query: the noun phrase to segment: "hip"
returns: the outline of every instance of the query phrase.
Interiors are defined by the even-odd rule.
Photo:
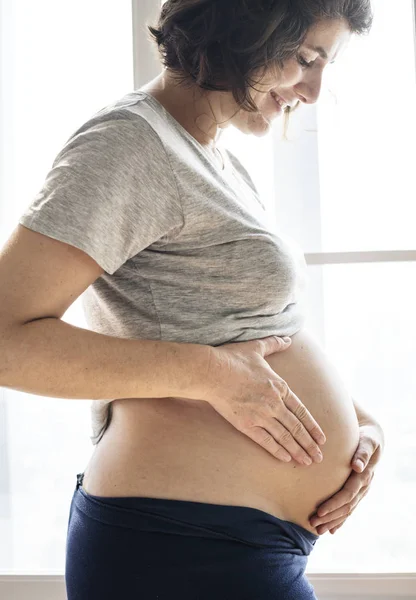
[[[302,528],[252,508],[140,497],[97,498],[86,493],[80,483],[73,495],[68,526],[65,575],[68,599],[95,598],[142,597],[162,600],[179,597],[184,599],[238,598],[242,600],[282,598],[310,600],[317,599],[305,575],[307,559],[318,538]]]

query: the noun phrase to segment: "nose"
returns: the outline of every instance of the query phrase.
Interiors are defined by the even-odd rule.
[[[322,82],[322,72],[319,74],[314,74],[313,78],[305,79],[294,89],[300,101],[306,104],[313,104],[317,102],[319,98],[321,90]]]

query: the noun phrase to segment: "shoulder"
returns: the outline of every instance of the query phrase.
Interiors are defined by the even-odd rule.
[[[115,109],[110,112],[93,116],[82,124],[70,137],[66,142],[65,147],[70,146],[94,144],[103,146],[110,145],[114,149],[119,149],[123,147],[129,147],[129,148],[150,146],[155,149],[163,150],[163,145],[161,139],[157,133],[144,117],[132,113],[125,109]]]

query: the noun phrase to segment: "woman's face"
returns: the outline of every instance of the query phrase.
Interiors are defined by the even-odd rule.
[[[253,87],[260,91],[251,90],[251,95],[259,110],[259,113],[249,113],[241,109],[229,122],[244,133],[253,134],[260,137],[268,132],[274,119],[284,113],[279,108],[273,96],[277,95],[281,97],[293,108],[299,101],[308,104],[316,103],[320,94],[323,71],[327,64],[332,63],[347,44],[352,35],[346,21],[326,21],[314,26],[310,29],[305,41],[300,47],[296,55],[287,61],[282,71],[268,71],[258,84]],[[327,54],[327,58],[322,57],[318,51],[310,48],[314,46],[319,47]]]

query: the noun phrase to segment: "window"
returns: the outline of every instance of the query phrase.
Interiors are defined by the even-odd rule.
[[[310,273],[308,328],[313,331],[338,369],[353,397],[382,423],[386,439],[386,448],[367,496],[335,535],[325,534],[309,559],[307,573],[402,573],[414,571],[416,562],[414,503],[416,495],[416,383],[413,366],[416,353],[416,249],[414,227],[416,212],[413,146],[416,132],[416,107],[414,16],[412,1],[373,0],[374,24],[369,37],[354,38],[336,64],[327,67],[319,102],[314,106],[303,106],[292,115],[288,136],[290,142],[282,141],[282,127],[277,126],[269,138],[259,140],[236,131],[226,131],[222,140],[229,136],[229,146],[240,158],[259,186],[263,186],[263,196],[277,227],[294,238],[304,250]]]
[[[294,238],[304,250],[310,273],[308,328],[313,331],[338,369],[353,397],[381,422],[385,433],[386,449],[378,467],[368,495],[334,536],[325,534],[309,559],[307,573],[404,573],[414,571],[416,564],[414,502],[416,495],[416,417],[414,363],[416,352],[416,250],[414,230],[416,212],[413,146],[416,132],[416,112],[414,10],[412,0],[373,0],[374,22],[370,36],[353,38],[336,63],[326,68],[319,102],[313,106],[304,105],[292,115],[287,142],[282,139],[283,119],[265,139],[245,135],[232,127],[226,129],[221,139],[240,159],[252,176],[276,227]]]
[[[0,124],[2,148],[0,158],[0,245],[4,244],[16,224],[19,215],[41,187],[56,155],[73,132],[93,114],[133,88],[132,10],[130,2],[110,2],[73,0],[70,4],[50,0],[1,0],[1,38],[6,59],[0,65],[1,86]],[[79,402],[31,396],[17,391],[0,388],[0,442],[1,446],[0,487],[0,571],[4,573],[63,573],[66,530],[70,501],[76,482],[77,469],[86,465],[93,449],[90,440],[89,414],[91,401]],[[82,302],[79,298],[64,315],[65,321],[87,328],[82,309]]]
[[[294,238],[304,250],[310,273],[308,327],[314,332],[337,367],[353,397],[382,424],[386,439],[386,448],[378,467],[369,493],[335,535],[325,534],[309,559],[307,573],[404,573],[414,571],[416,564],[414,502],[416,495],[416,418],[414,360],[416,353],[416,249],[414,227],[416,212],[413,146],[416,132],[416,107],[414,17],[412,1],[373,0],[374,24],[369,37],[354,38],[336,64],[327,67],[319,102],[314,106],[303,106],[292,115],[287,142],[282,139],[282,127],[276,127],[269,139],[255,140],[256,151],[248,150],[253,141],[235,130],[229,132],[230,147],[240,158],[262,190],[277,227]]]

